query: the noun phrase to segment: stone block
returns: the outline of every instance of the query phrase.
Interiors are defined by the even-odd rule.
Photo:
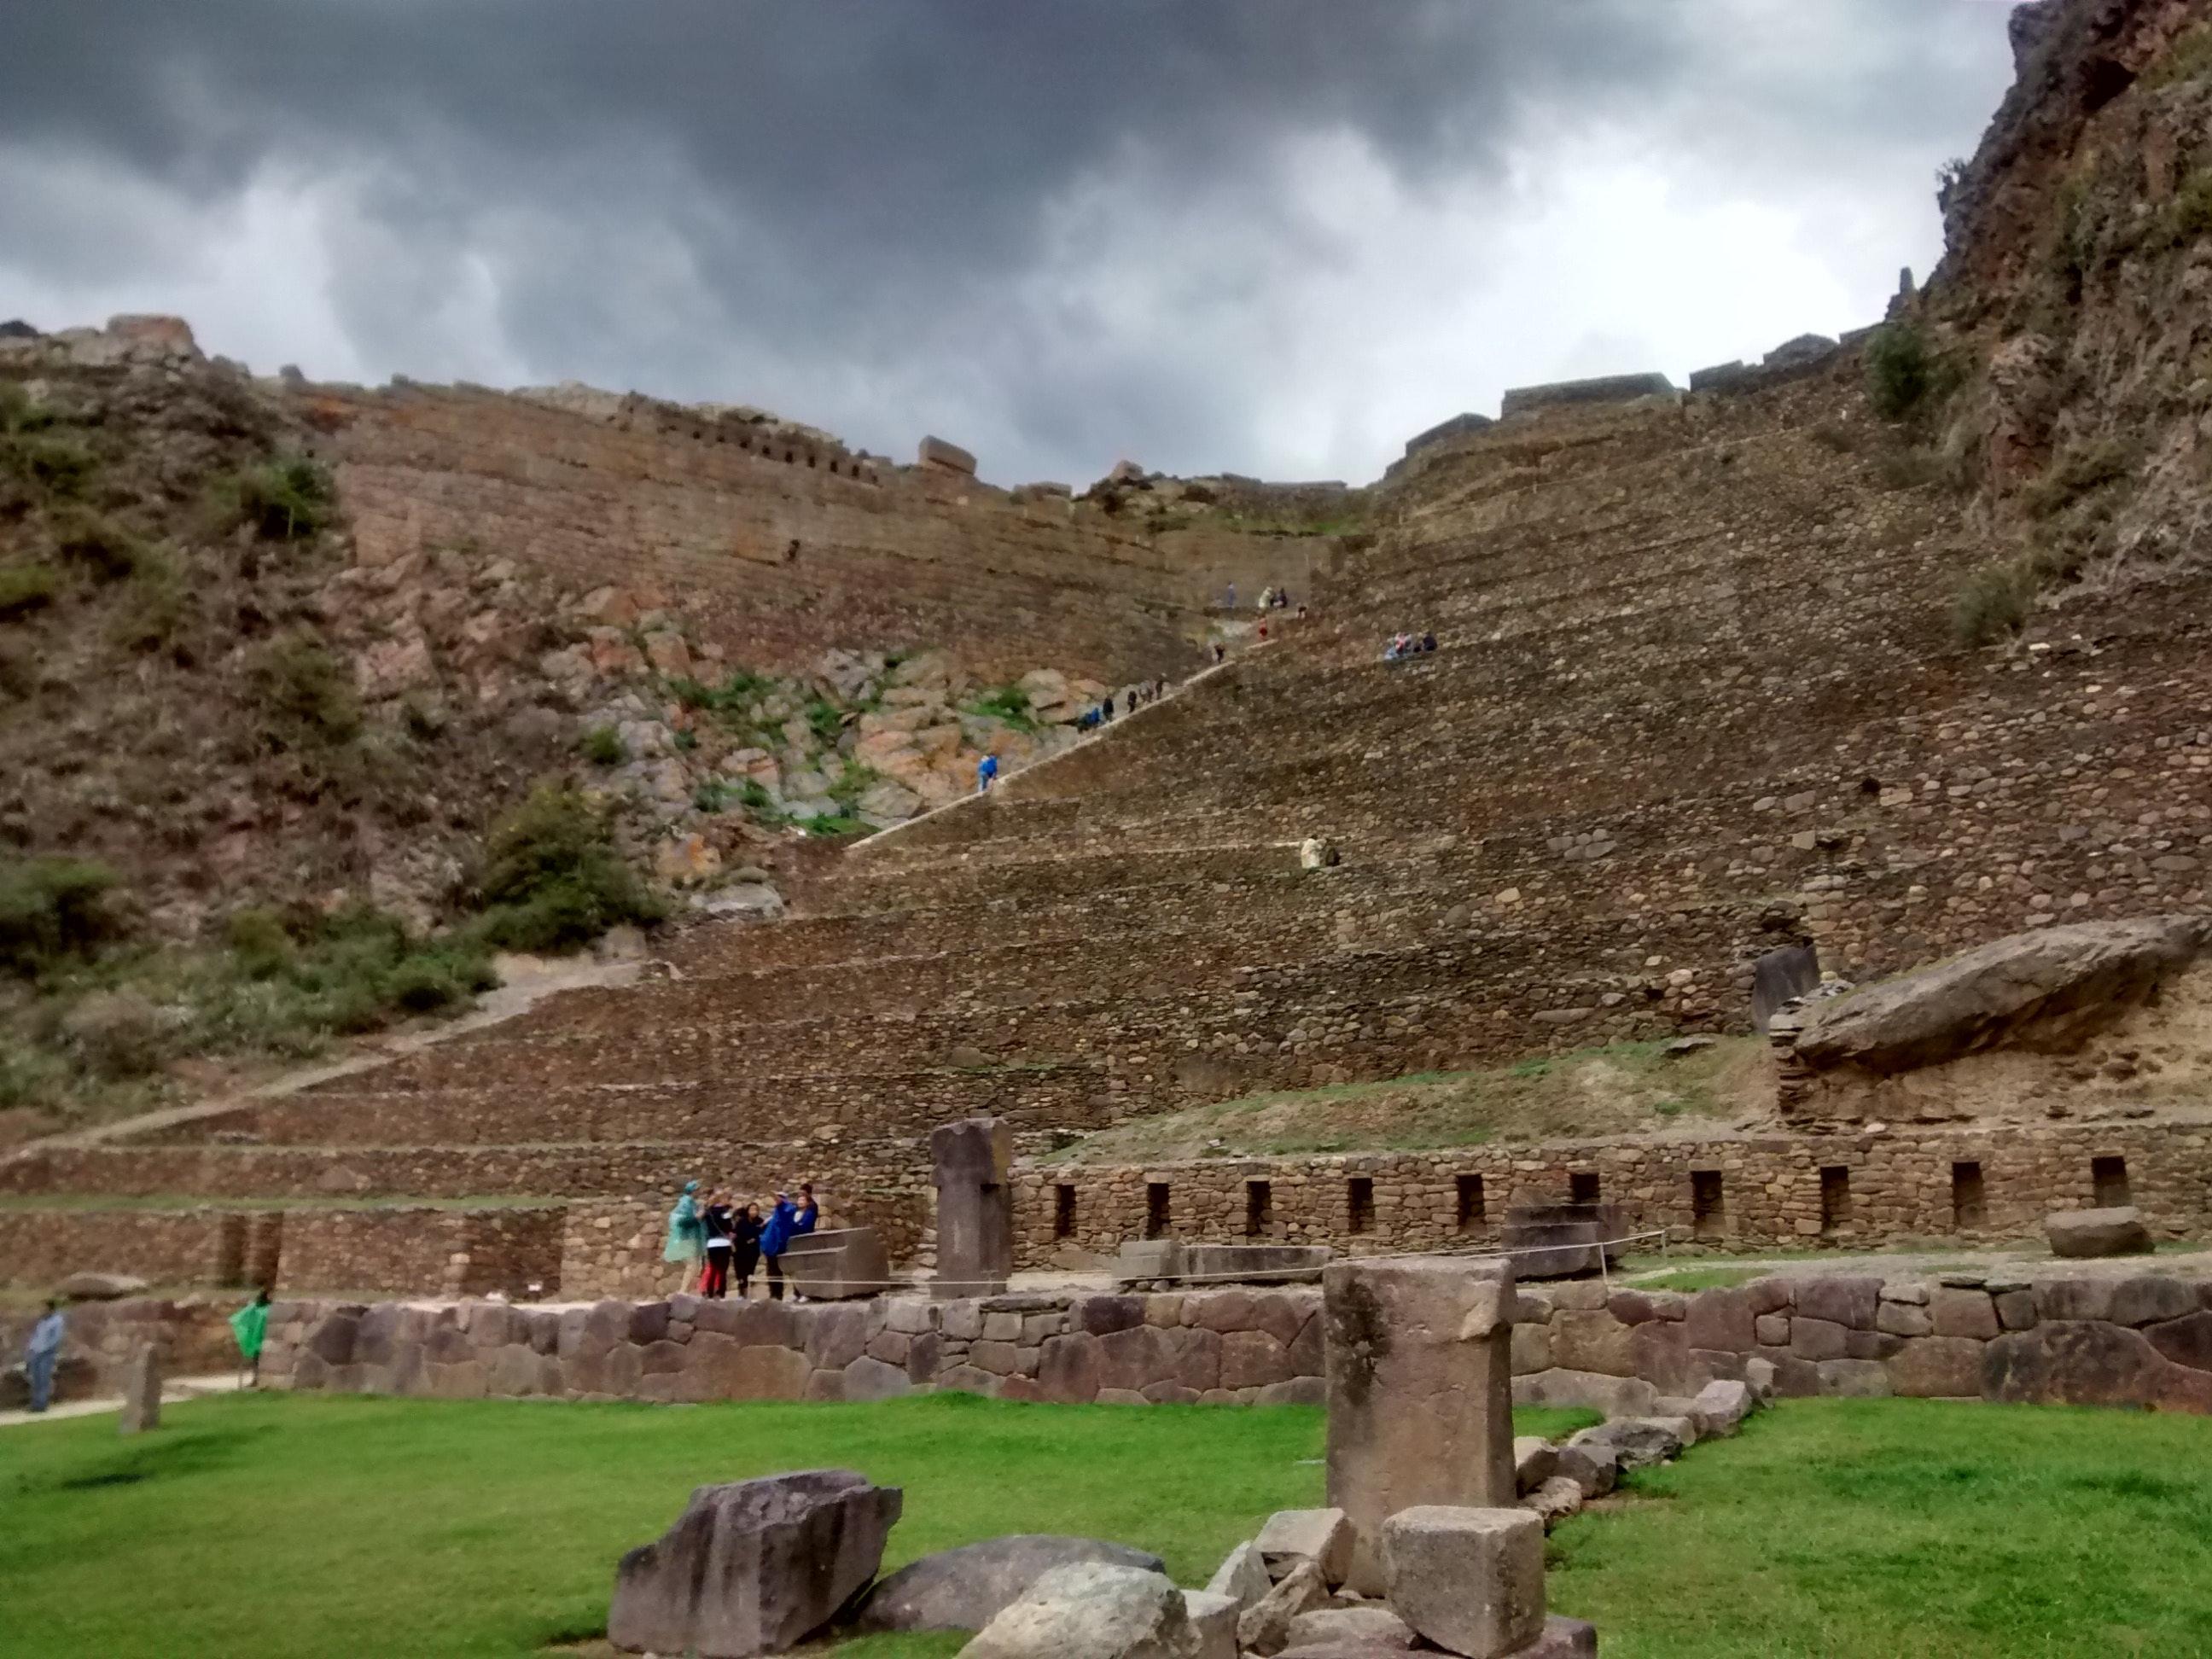
[[[2107,1316],[2116,1324],[2139,1327],[2183,1317],[2197,1310],[2197,1287],[2168,1277],[2136,1276],[2113,1283]]]
[[[936,1282],[946,1285],[942,1297],[965,1297],[1002,1291],[1013,1269],[1012,1130],[1001,1119],[976,1118],[939,1126],[931,1134],[933,1179],[938,1191]]]
[[[2001,1328],[2005,1332],[2032,1328],[2037,1321],[2036,1300],[2032,1289],[2019,1289],[1999,1292],[1993,1299]]]
[[[917,464],[925,468],[972,477],[977,473],[977,459],[971,453],[958,446],[933,436],[924,436],[918,446]]]
[[[1103,1564],[1155,1573],[1164,1571],[1161,1558],[1126,1546],[1089,1538],[1048,1534],[1016,1534],[990,1539],[922,1557],[889,1576],[868,1591],[852,1618],[852,1626],[859,1633],[981,1630],[1048,1571],[1074,1564]]]
[[[1796,1280],[1795,1306],[1796,1318],[1826,1321],[1849,1329],[1872,1330],[1875,1327],[1882,1281],[1870,1277],[1821,1274],[1805,1277]]]
[[[1523,1510],[1418,1505],[1391,1514],[1381,1529],[1381,1547],[1389,1604],[1395,1613],[1426,1640],[1468,1659],[1499,1659],[1529,1646],[1542,1635],[1545,1613],[1543,1575],[1544,1527],[1539,1517]]]
[[[1541,1483],[1522,1499],[1522,1506],[1538,1516],[1547,1533],[1559,1522],[1578,1512],[1583,1501],[1578,1484],[1570,1477],[1555,1475]]]
[[[1741,1352],[1747,1352],[1756,1344],[1755,1319],[1749,1294],[1739,1286],[1704,1291],[1690,1297],[1686,1313],[1686,1340],[1689,1348]]]
[[[1979,1397],[1985,1344],[1966,1337],[1931,1336],[1906,1342],[1886,1364],[1893,1393],[1907,1397],[1953,1398]]]
[[[2154,1244],[2139,1210],[2132,1206],[2054,1212],[2045,1218],[2045,1235],[2053,1254],[2062,1258],[2087,1259],[2149,1253]]]
[[[1067,1314],[1071,1328],[1102,1337],[1146,1324],[1146,1298],[1133,1295],[1085,1296],[1072,1302]]]
[[[1687,1436],[1680,1419],[1649,1417],[1614,1419],[1592,1428],[1583,1430],[1570,1438],[1569,1446],[1583,1448],[1597,1457],[1610,1452],[1620,1471],[1628,1471],[1669,1461],[1680,1455],[1695,1428],[1689,1425]]]
[[[1100,1389],[1102,1370],[1101,1339],[1085,1334],[1075,1333],[1048,1339],[1042,1346],[1042,1359],[1037,1380],[1045,1399],[1065,1403],[1081,1403],[1096,1401]]]
[[[1985,1290],[1944,1288],[1932,1292],[1929,1309],[1934,1334],[1939,1337],[1988,1340],[1998,1334],[1999,1326],[1992,1300]]]
[[[1517,1498],[1511,1454],[1512,1382],[1508,1351],[1514,1293],[1510,1267],[1502,1262],[1408,1256],[1332,1263],[1324,1273],[1328,1382],[1327,1491],[1331,1504],[1345,1510],[1361,1540],[1351,1583],[1362,1595],[1381,1588],[1382,1572],[1375,1546],[1384,1519],[1403,1509],[1456,1499],[1477,1508],[1504,1508]]]
[[[1642,1379],[1558,1369],[1511,1379],[1512,1403],[1523,1406],[1586,1407],[1613,1416],[1646,1414],[1651,1410],[1658,1393],[1652,1384]]]
[[[911,1391],[913,1384],[903,1367],[864,1356],[851,1362],[845,1367],[843,1395],[848,1401],[869,1401],[901,1396]]]
[[[2032,1286],[2040,1322],[2108,1322],[2112,1311],[2113,1283],[2100,1277],[2042,1280]]]
[[[1510,1349],[1510,1370],[1516,1376],[1549,1370],[1555,1365],[1550,1332],[1547,1325],[1516,1323],[1511,1329]]]
[[[1254,1543],[1271,1580],[1279,1582],[1301,1561],[1311,1562],[1319,1571],[1325,1583],[1333,1588],[1344,1583],[1352,1562],[1357,1540],[1353,1527],[1342,1510],[1328,1508],[1277,1511],[1261,1526]]]
[[[2046,1320],[2032,1330],[2005,1334],[1984,1346],[1983,1396],[2003,1402],[2132,1407],[2212,1414],[2212,1373],[2173,1362],[2142,1331],[2108,1323]]]
[[[1286,1634],[1290,1652],[1304,1648],[1337,1646],[1365,1653],[1413,1650],[1419,1642],[1419,1634],[1385,1606],[1370,1604],[1337,1607],[1322,1607],[1301,1614],[1291,1621]]]
[[[1794,1281],[1786,1276],[1772,1275],[1753,1280],[1741,1287],[1755,1316],[1786,1312],[1795,1305]]]
[[[969,1298],[947,1300],[939,1304],[939,1332],[945,1338],[963,1341],[979,1340],[982,1333],[982,1313],[979,1301]]]
[[[1223,1561],[1206,1586],[1209,1593],[1231,1596],[1244,1607],[1255,1606],[1273,1588],[1273,1582],[1255,1541],[1249,1540],[1236,1547]]]
[[[1192,1659],[1239,1659],[1237,1632],[1243,1608],[1233,1598],[1201,1590],[1185,1590],[1182,1595],[1193,1640]]]
[[[1801,1311],[1792,1322],[1790,1351],[1795,1357],[1816,1362],[1843,1359],[1848,1353],[1848,1327],[1824,1318],[1808,1316]]]
[[[1613,1491],[1618,1480],[1619,1462],[1617,1451],[1609,1443],[1571,1441],[1556,1449],[1556,1475],[1574,1480],[1585,1499],[1601,1496]]]
[[[1238,1620],[1238,1646],[1246,1654],[1265,1656],[1278,1653],[1286,1645],[1290,1626],[1298,1616],[1329,1604],[1329,1590],[1319,1567],[1310,1560],[1297,1561],[1257,1602],[1244,1608]]]
[[[1777,1347],[1787,1346],[1790,1339],[1790,1316],[1787,1314],[1764,1314],[1756,1316],[1754,1322],[1754,1342],[1756,1346]]]
[[[1846,1358],[1830,1358],[1817,1362],[1818,1391],[1821,1395],[1865,1398],[1888,1397],[1893,1392],[1889,1374],[1881,1362]]]
[[[1638,1370],[1631,1327],[1622,1324],[1608,1310],[1557,1311],[1549,1328],[1555,1364],[1563,1369],[1621,1376],[1636,1376]]]
[[[1524,1496],[1558,1472],[1558,1450],[1551,1443],[1540,1437],[1516,1437],[1513,1442],[1516,1490]]]
[[[821,1231],[792,1238],[780,1261],[792,1292],[816,1302],[842,1300],[878,1295],[891,1285],[887,1254],[880,1236],[874,1229],[863,1227]]]
[[[1220,1386],[1232,1389],[1263,1387],[1288,1380],[1291,1375],[1287,1352],[1276,1339],[1262,1330],[1237,1330],[1220,1335]]]
[[[149,1341],[135,1347],[125,1364],[123,1377],[124,1402],[118,1425],[118,1434],[125,1437],[157,1429],[161,1419],[162,1370],[159,1350]]]
[[[1918,1338],[1931,1334],[1935,1329],[1934,1318],[1928,1307],[1885,1300],[1877,1312],[1877,1331],[1904,1338]]]
[[[1717,1381],[1707,1383],[1692,1401],[1692,1414],[1701,1437],[1733,1435],[1756,1404],[1748,1385],[1741,1382]]]

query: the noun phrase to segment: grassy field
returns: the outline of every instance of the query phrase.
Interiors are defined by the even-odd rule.
[[[1433,1149],[1570,1136],[1651,1132],[1677,1119],[1700,1120],[1756,1109],[1771,1091],[1765,1043],[1755,1038],[1727,1038],[1687,1054],[1670,1056],[1661,1042],[1630,1042],[1474,1071],[1413,1074],[1389,1080],[1264,1093],[1137,1120],[1091,1135],[1055,1156],[1062,1162],[1127,1164],[1223,1156]]]
[[[887,1565],[975,1538],[1020,1530],[1079,1531],[1154,1548],[1183,1583],[1199,1581],[1270,1510],[1319,1500],[1321,1415],[1310,1410],[1024,1407],[951,1395],[868,1407],[735,1405],[697,1408],[270,1396],[216,1399],[175,1409],[158,1435],[119,1443],[109,1418],[0,1431],[0,1656],[526,1655],[602,1630],[615,1558],[665,1527],[694,1484],[793,1468],[848,1464],[907,1492]],[[1552,1540],[1553,1607],[1598,1621],[1609,1659],[2008,1659],[2212,1653],[2212,1429],[2195,1419],[1908,1401],[1795,1401],[1565,1525]],[[960,1638],[924,1637],[848,1644],[853,1659],[952,1655]],[[1574,1419],[1525,1415],[1519,1427],[1557,1432]]]

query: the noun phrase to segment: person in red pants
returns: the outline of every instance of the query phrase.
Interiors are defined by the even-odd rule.
[[[726,1295],[732,1255],[736,1219],[728,1192],[713,1193],[702,1217],[704,1231],[704,1264],[701,1282],[701,1295],[712,1299],[723,1299]]]

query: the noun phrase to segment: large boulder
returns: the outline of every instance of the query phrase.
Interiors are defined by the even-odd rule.
[[[2163,981],[2193,961],[2206,943],[2209,923],[2200,917],[2172,915],[2139,920],[2069,924],[2016,933],[1944,962],[1818,1005],[1795,1037],[1795,1059],[1816,1072],[1850,1067],[1879,1075],[1899,1073],[2002,1046],[2063,1053],[2148,997]]]
[[[149,1287],[146,1279],[129,1274],[88,1271],[71,1273],[56,1287],[58,1296],[79,1301],[112,1300],[141,1294]]]
[[[921,1558],[885,1578],[867,1594],[854,1617],[854,1628],[863,1632],[945,1630],[980,1631],[1048,1571],[1076,1564],[1112,1565],[1156,1573],[1164,1571],[1161,1558],[1126,1546],[1090,1538],[1048,1534],[1017,1534],[988,1540]]]
[[[2062,1258],[2088,1259],[2147,1253],[2153,1249],[2153,1242],[2139,1210],[2131,1206],[2052,1213],[2045,1221],[2046,1237],[2053,1254]]]
[[[1545,1620],[1543,1522],[1523,1510],[1417,1506],[1395,1513],[1382,1525],[1381,1542],[1390,1608],[1431,1644],[1472,1659],[1493,1659],[1525,1649],[1542,1634]]]
[[[1000,1612],[961,1650],[962,1659],[1202,1659],[1201,1637],[1189,1619],[1182,1592],[1163,1574],[1122,1565],[1093,1563],[1062,1566],[1045,1572],[1017,1600]]]
[[[902,1511],[901,1489],[876,1486],[852,1470],[813,1470],[696,1489],[682,1515],[660,1540],[625,1553],[618,1567],[608,1637],[618,1649],[634,1652],[698,1653],[704,1659],[739,1659],[786,1650],[825,1624],[875,1575],[888,1533]]]

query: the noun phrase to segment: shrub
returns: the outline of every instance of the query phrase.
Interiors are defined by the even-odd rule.
[[[33,975],[68,957],[87,956],[116,931],[117,923],[106,900],[117,880],[112,872],[94,863],[61,858],[44,857],[0,862],[0,968],[25,976]]]
[[[1954,595],[1952,609],[1952,630],[1961,643],[1970,647],[1986,646],[2020,630],[2030,616],[2039,583],[2033,568],[2022,561],[1999,561],[1979,567],[1966,576]]]
[[[319,533],[331,520],[335,503],[335,490],[328,471],[310,458],[295,455],[277,457],[236,473],[222,492],[231,524],[251,524],[263,538],[289,541],[308,538]]]
[[[848,760],[828,791],[830,799],[848,813],[855,810],[860,796],[880,780],[880,775],[865,764]]]
[[[82,998],[61,1020],[63,1038],[82,1071],[105,1080],[118,1081],[145,1076],[159,1069],[169,1046],[170,1030],[160,1011],[143,995],[129,991],[96,991]]]
[[[2085,497],[2124,480],[2134,469],[2134,453],[2127,445],[2113,439],[2078,441],[2061,452],[2044,475],[2021,492],[2019,501],[2023,511],[2036,518],[2051,518]]]
[[[169,643],[183,628],[191,611],[191,599],[177,564],[161,548],[143,548],[134,571],[131,596],[112,625],[111,638],[117,646],[132,651],[152,651]]]
[[[967,712],[981,716],[995,719],[1020,730],[1034,732],[1037,726],[1029,694],[1020,684],[1010,684],[988,690],[967,707]]]
[[[150,562],[150,550],[137,536],[99,514],[82,509],[69,513],[56,525],[55,548],[63,557],[85,567],[104,580],[114,580],[129,576]]]
[[[2177,248],[2191,244],[2212,232],[2212,170],[2199,170],[2190,174],[2176,192],[2164,216],[2164,228],[2169,246]]]
[[[1865,348],[1865,365],[1869,396],[1876,412],[1885,419],[1899,420],[1914,412],[1945,376],[1944,364],[1919,327],[1910,320],[1899,319],[1880,328]]]
[[[260,653],[251,667],[254,698],[269,721],[270,736],[281,746],[294,748],[349,742],[362,732],[363,718],[353,683],[345,668],[317,641],[301,636],[272,643]]]
[[[0,621],[15,620],[51,605],[59,590],[59,574],[52,567],[40,563],[0,567]]]
[[[815,836],[834,836],[865,833],[872,830],[874,826],[850,812],[842,811],[835,814],[820,814],[803,821],[803,828],[808,835]]]
[[[19,381],[0,381],[0,434],[12,435],[41,430],[53,424],[58,417],[52,409],[38,402]]]
[[[665,907],[620,857],[607,817],[573,790],[550,784],[539,786],[522,805],[493,829],[477,895],[483,914],[477,931],[483,939],[503,949],[550,952],[580,947],[620,923],[659,921]]]
[[[0,453],[12,471],[56,496],[76,496],[96,467],[96,459],[83,441],[68,434],[10,434]]]
[[[627,749],[617,730],[614,726],[603,725],[592,729],[585,734],[581,746],[586,759],[594,765],[610,767],[621,764],[629,758]]]
[[[834,747],[841,737],[842,729],[842,715],[835,705],[824,698],[817,696],[809,701],[805,710],[805,719],[818,742],[825,747]]]

